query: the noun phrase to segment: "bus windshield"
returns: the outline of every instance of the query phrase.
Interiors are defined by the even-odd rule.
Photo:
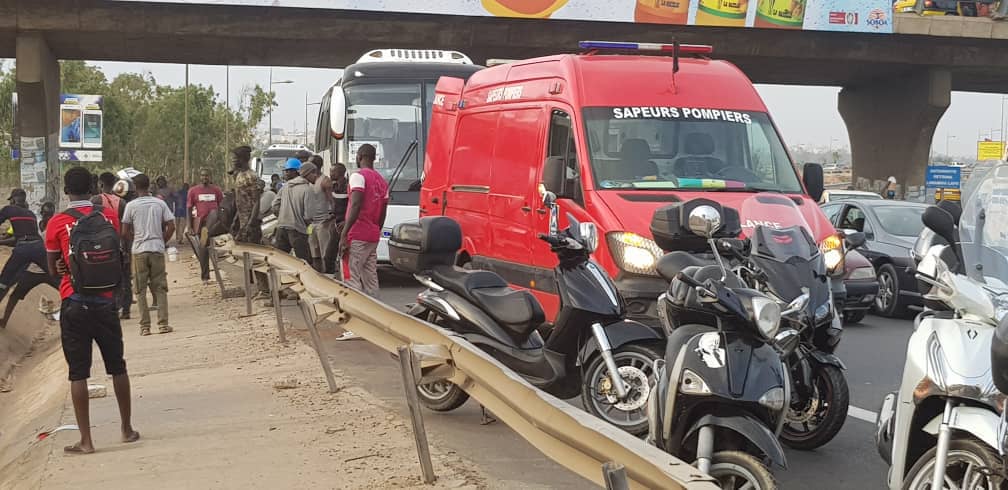
[[[595,107],[584,109],[589,152],[597,186],[602,189],[667,189],[700,187],[712,187],[724,190],[743,189],[774,192],[801,193],[802,189],[791,161],[771,121],[765,113],[728,110],[663,107]],[[715,181],[732,185],[711,185]]]
[[[356,84],[345,88],[348,109],[347,137],[350,162],[354,162],[359,148],[364,144],[374,145],[378,153],[375,168],[390,184],[390,204],[416,204],[419,189],[415,189],[415,183],[419,181],[424,151],[425,115],[421,83],[388,83],[384,84]],[[394,180],[397,167],[408,153],[408,157],[402,169]],[[409,150],[415,143],[417,147]]]

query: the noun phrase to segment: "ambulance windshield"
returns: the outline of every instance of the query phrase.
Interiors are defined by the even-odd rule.
[[[728,110],[669,107],[597,107],[584,109],[589,152],[597,189],[656,189],[701,188],[713,190],[741,190],[801,193],[802,189],[789,157],[774,127],[765,113]]]

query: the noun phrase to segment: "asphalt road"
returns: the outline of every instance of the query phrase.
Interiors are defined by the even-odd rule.
[[[878,455],[873,440],[874,423],[862,419],[873,418],[885,394],[895,389],[902,371],[906,342],[912,332],[912,321],[888,319],[870,315],[860,323],[847,326],[838,354],[848,367],[847,378],[851,393],[852,412],[838,436],[823,448],[808,452],[787,450],[789,468],[774,471],[783,489],[845,490],[854,488],[863,490],[884,488],[887,468]],[[591,487],[588,483],[547,459],[502,423],[481,425],[481,411],[477,403],[471,402],[452,413],[425,412],[425,421],[430,439],[442,447],[449,448],[473,460],[497,480],[523,488],[581,489]],[[393,408],[408,416],[397,366],[387,353],[365,341],[338,342],[334,340],[338,333],[337,328],[324,328],[323,337],[334,366],[357,379],[364,387]],[[412,279],[393,274],[382,274],[382,299],[391,305],[401,307],[413,301],[421,288]],[[300,314],[290,307],[286,316],[299,326]]]

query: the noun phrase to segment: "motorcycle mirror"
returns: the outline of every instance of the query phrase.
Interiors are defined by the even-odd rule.
[[[598,233],[597,228],[594,223],[590,222],[579,223],[579,231],[580,239],[588,253],[592,253],[597,249],[598,243]],[[571,224],[575,223],[573,220]]]
[[[917,265],[916,268],[916,273],[921,274],[930,278],[936,278],[938,275],[938,263],[942,253],[947,246],[943,245],[934,245],[928,250]]]
[[[848,250],[853,250],[859,248],[864,245],[866,241],[866,237],[865,233],[855,231],[851,233],[846,233],[847,230],[845,230],[845,242]]]
[[[709,239],[713,237],[714,233],[722,226],[722,219],[718,210],[711,206],[707,205],[701,205],[693,209],[690,213],[688,223],[689,228],[694,234]]]
[[[956,234],[954,217],[948,211],[936,206],[930,206],[924,212],[922,216],[922,222],[930,229],[943,238],[950,244],[954,244],[958,242]]]

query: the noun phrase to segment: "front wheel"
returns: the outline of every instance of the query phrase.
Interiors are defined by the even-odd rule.
[[[955,488],[975,490],[992,490],[999,489],[1004,480],[999,474],[998,469],[1001,465],[998,456],[987,446],[971,439],[951,440],[946,461],[946,473],[943,488]],[[936,461],[937,447],[933,447],[922,456],[907,474],[902,489],[907,490],[932,490],[932,478]]]
[[[621,400],[617,396],[604,360],[601,353],[596,354],[590,362],[584,376],[582,391],[582,403],[590,413],[634,435],[641,435],[648,431],[648,420],[646,411],[648,397],[655,380],[653,360],[663,358],[663,353],[651,345],[629,344],[616,349],[612,353],[618,371],[628,390],[627,397]]]
[[[846,419],[849,406],[849,389],[842,371],[836,366],[825,364],[819,366],[812,374],[811,396],[801,399],[793,392],[790,407],[785,415],[786,419],[780,437],[783,443],[792,448],[803,450],[815,449],[831,441],[841,429]]]
[[[709,475],[716,479],[722,490],[774,490],[778,488],[775,480],[769,469],[756,458],[748,453],[737,451],[721,451],[713,454]]]

